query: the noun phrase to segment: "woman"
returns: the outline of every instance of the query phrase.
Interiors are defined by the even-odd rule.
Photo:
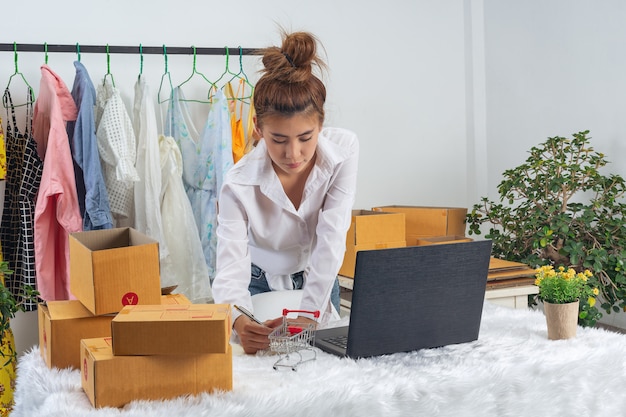
[[[256,147],[239,161],[228,173],[219,197],[216,272],[213,288],[215,303],[238,304],[252,311],[251,295],[272,290],[302,289],[301,310],[320,311],[322,323],[328,321],[339,309],[339,290],[337,275],[344,256],[346,233],[350,223],[356,185],[358,158],[358,141],[354,133],[339,128],[323,128],[326,91],[324,84],[313,73],[313,67],[323,68],[325,64],[317,54],[317,40],[311,33],[297,32],[283,35],[282,47],[269,47],[263,51],[264,71],[254,90],[255,129],[260,139]],[[281,317],[270,320],[260,325],[233,309],[233,327],[246,353],[254,353],[269,346],[268,334],[281,323]],[[313,317],[303,314],[300,320],[313,322]]]

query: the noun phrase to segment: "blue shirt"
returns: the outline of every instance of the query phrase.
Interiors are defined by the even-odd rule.
[[[94,109],[96,98],[96,91],[87,71],[82,63],[75,61],[76,75],[71,93],[78,109],[77,121],[67,123],[68,136],[71,140],[72,153],[75,164],[75,171],[79,203],[83,220],[83,230],[111,229],[113,225],[108,195],[103,177],[97,144]]]

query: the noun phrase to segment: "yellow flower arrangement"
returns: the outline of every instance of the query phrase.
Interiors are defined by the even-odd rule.
[[[535,283],[539,288],[539,297],[542,301],[557,304],[563,304],[573,302],[579,300],[583,303],[585,299],[592,308],[595,304],[595,298],[598,294],[599,290],[588,285],[587,280],[593,275],[588,269],[583,272],[577,272],[572,268],[559,267],[555,270],[552,266],[543,266],[535,269]]]

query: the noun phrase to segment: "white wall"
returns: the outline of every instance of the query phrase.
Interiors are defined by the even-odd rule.
[[[468,178],[466,141],[465,2],[460,0],[414,1],[336,1],[298,2],[286,0],[223,2],[179,0],[175,2],[162,0],[140,1],[105,0],[97,3],[74,0],[43,1],[33,0],[26,2],[11,1],[11,7],[1,10],[12,17],[3,21],[0,43],[88,44],[219,47],[264,47],[279,42],[277,24],[291,30],[306,30],[315,33],[324,44],[330,69],[328,76],[327,124],[353,129],[362,141],[356,208],[365,208],[385,204],[409,204],[467,206],[475,197],[469,198],[466,191]],[[128,105],[132,99],[133,85],[139,72],[139,56],[111,54],[110,70]],[[44,53],[21,53],[17,54],[19,69],[37,92],[40,76],[39,67],[44,61]],[[30,314],[14,320],[18,350],[33,343],[37,318]],[[72,88],[75,54],[49,54],[48,64]],[[162,55],[145,55],[143,72],[155,94],[165,67]],[[175,85],[191,75],[191,56],[170,55],[167,62]],[[82,60],[95,83],[101,80],[107,69],[106,55],[82,53]],[[198,56],[196,69],[215,80],[224,70],[224,57]],[[13,52],[1,52],[0,57],[0,83],[6,83],[14,70]],[[258,57],[244,57],[244,70],[255,80],[258,67]],[[238,68],[237,60],[231,58],[231,68]],[[22,330],[32,336],[24,340]],[[198,84],[200,94],[206,86]]]
[[[236,3],[181,0],[173,2],[163,0],[143,1],[104,0],[97,3],[74,0],[43,1],[12,1],[3,21],[0,42],[81,44],[260,47],[278,43],[277,23],[291,30],[307,30],[316,33],[325,45],[330,71],[328,78],[327,124],[353,129],[361,139],[360,171],[355,209],[384,204],[444,205],[470,207],[483,195],[497,196],[496,187],[503,171],[524,161],[527,149],[549,137],[590,128],[595,147],[608,155],[613,173],[626,174],[623,116],[626,112],[626,54],[622,53],[626,38],[626,3],[620,0],[523,0],[439,0],[337,1],[241,0]],[[111,71],[128,104],[132,98],[132,88],[140,68],[138,55],[111,55]],[[19,53],[19,68],[37,91],[43,54]],[[71,86],[74,54],[49,54],[49,65]],[[163,57],[154,55],[144,57],[144,71],[155,94],[163,71]],[[169,69],[176,85],[191,74],[191,56],[169,56]],[[224,71],[224,57],[200,56],[196,68],[214,80]],[[83,53],[82,60],[96,82],[106,73],[106,55]],[[12,53],[3,51],[0,55],[0,84],[14,72]],[[255,79],[258,57],[244,57],[244,70]],[[32,332],[35,319],[22,326],[16,323],[13,330]]]
[[[527,0],[523,2],[514,0],[485,0],[485,63],[488,158],[488,188],[491,199],[498,197],[496,187],[504,170],[517,166],[527,158],[527,151],[548,137],[567,136],[582,130],[590,130],[591,142],[597,151],[605,153],[611,163],[605,172],[626,176],[626,55],[624,48],[626,41],[626,2],[619,0],[600,0],[591,2],[584,0]],[[602,322],[626,328],[626,314],[604,315]]]

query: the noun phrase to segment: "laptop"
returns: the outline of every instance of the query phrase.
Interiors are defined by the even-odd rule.
[[[439,347],[477,340],[483,308],[492,244],[491,240],[465,242],[362,251],[357,252],[349,326],[316,330],[314,344],[322,350],[340,356],[360,358]]]

